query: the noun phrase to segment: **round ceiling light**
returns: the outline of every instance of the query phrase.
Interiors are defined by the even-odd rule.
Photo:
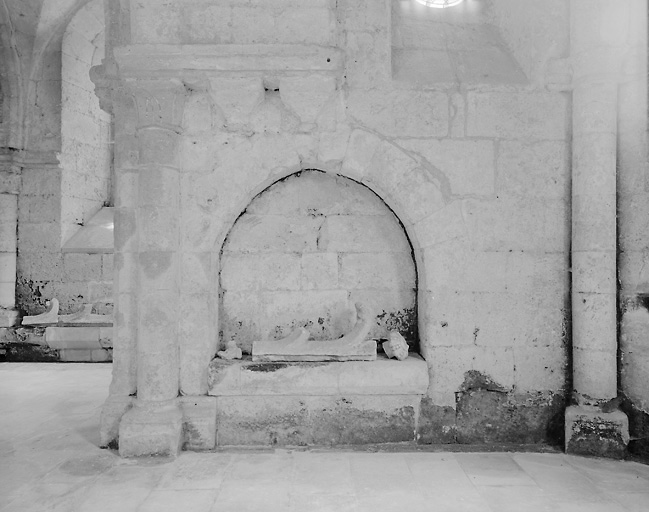
[[[445,8],[455,6],[461,3],[464,0],[415,0],[419,3],[429,7],[438,8]]]

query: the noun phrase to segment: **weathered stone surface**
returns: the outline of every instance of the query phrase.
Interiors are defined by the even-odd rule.
[[[627,415],[620,411],[603,413],[599,407],[585,406],[571,406],[566,409],[565,418],[565,449],[567,453],[582,455],[593,455],[602,457],[621,458],[625,455],[627,446],[629,442],[629,427]]]
[[[499,390],[473,389],[460,393],[456,408],[457,412],[455,429],[457,442],[470,444],[481,443],[520,443],[524,444],[547,443],[558,444],[561,439],[564,401],[562,396],[549,393],[532,393],[528,394],[508,393]]]
[[[449,406],[436,406],[429,397],[423,397],[420,406],[420,413],[417,432],[417,442],[421,444],[451,444],[456,443],[456,412],[454,408]]]

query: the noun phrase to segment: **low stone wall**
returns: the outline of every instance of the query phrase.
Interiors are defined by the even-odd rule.
[[[0,329],[0,361],[15,362],[112,362],[112,327],[106,326],[54,327],[26,327],[4,328]]]

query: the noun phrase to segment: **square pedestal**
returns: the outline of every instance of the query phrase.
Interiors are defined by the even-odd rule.
[[[598,407],[586,406],[571,406],[566,409],[565,418],[565,453],[580,455],[588,455],[613,458],[622,458],[625,454],[629,439],[628,417],[621,411],[603,413]]]
[[[147,403],[135,402],[135,406],[124,414],[121,420],[119,428],[119,452],[122,457],[149,456],[153,455],[164,456],[176,456],[180,450],[183,436],[182,422],[183,418],[182,412],[175,399],[171,402],[159,403]]]

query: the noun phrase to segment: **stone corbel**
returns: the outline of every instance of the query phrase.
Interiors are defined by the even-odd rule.
[[[109,76],[105,64],[90,67],[89,76],[95,87],[95,94],[99,101],[99,105],[101,109],[109,114],[113,115],[113,99],[112,97],[113,91],[117,89],[117,81],[114,76]]]

